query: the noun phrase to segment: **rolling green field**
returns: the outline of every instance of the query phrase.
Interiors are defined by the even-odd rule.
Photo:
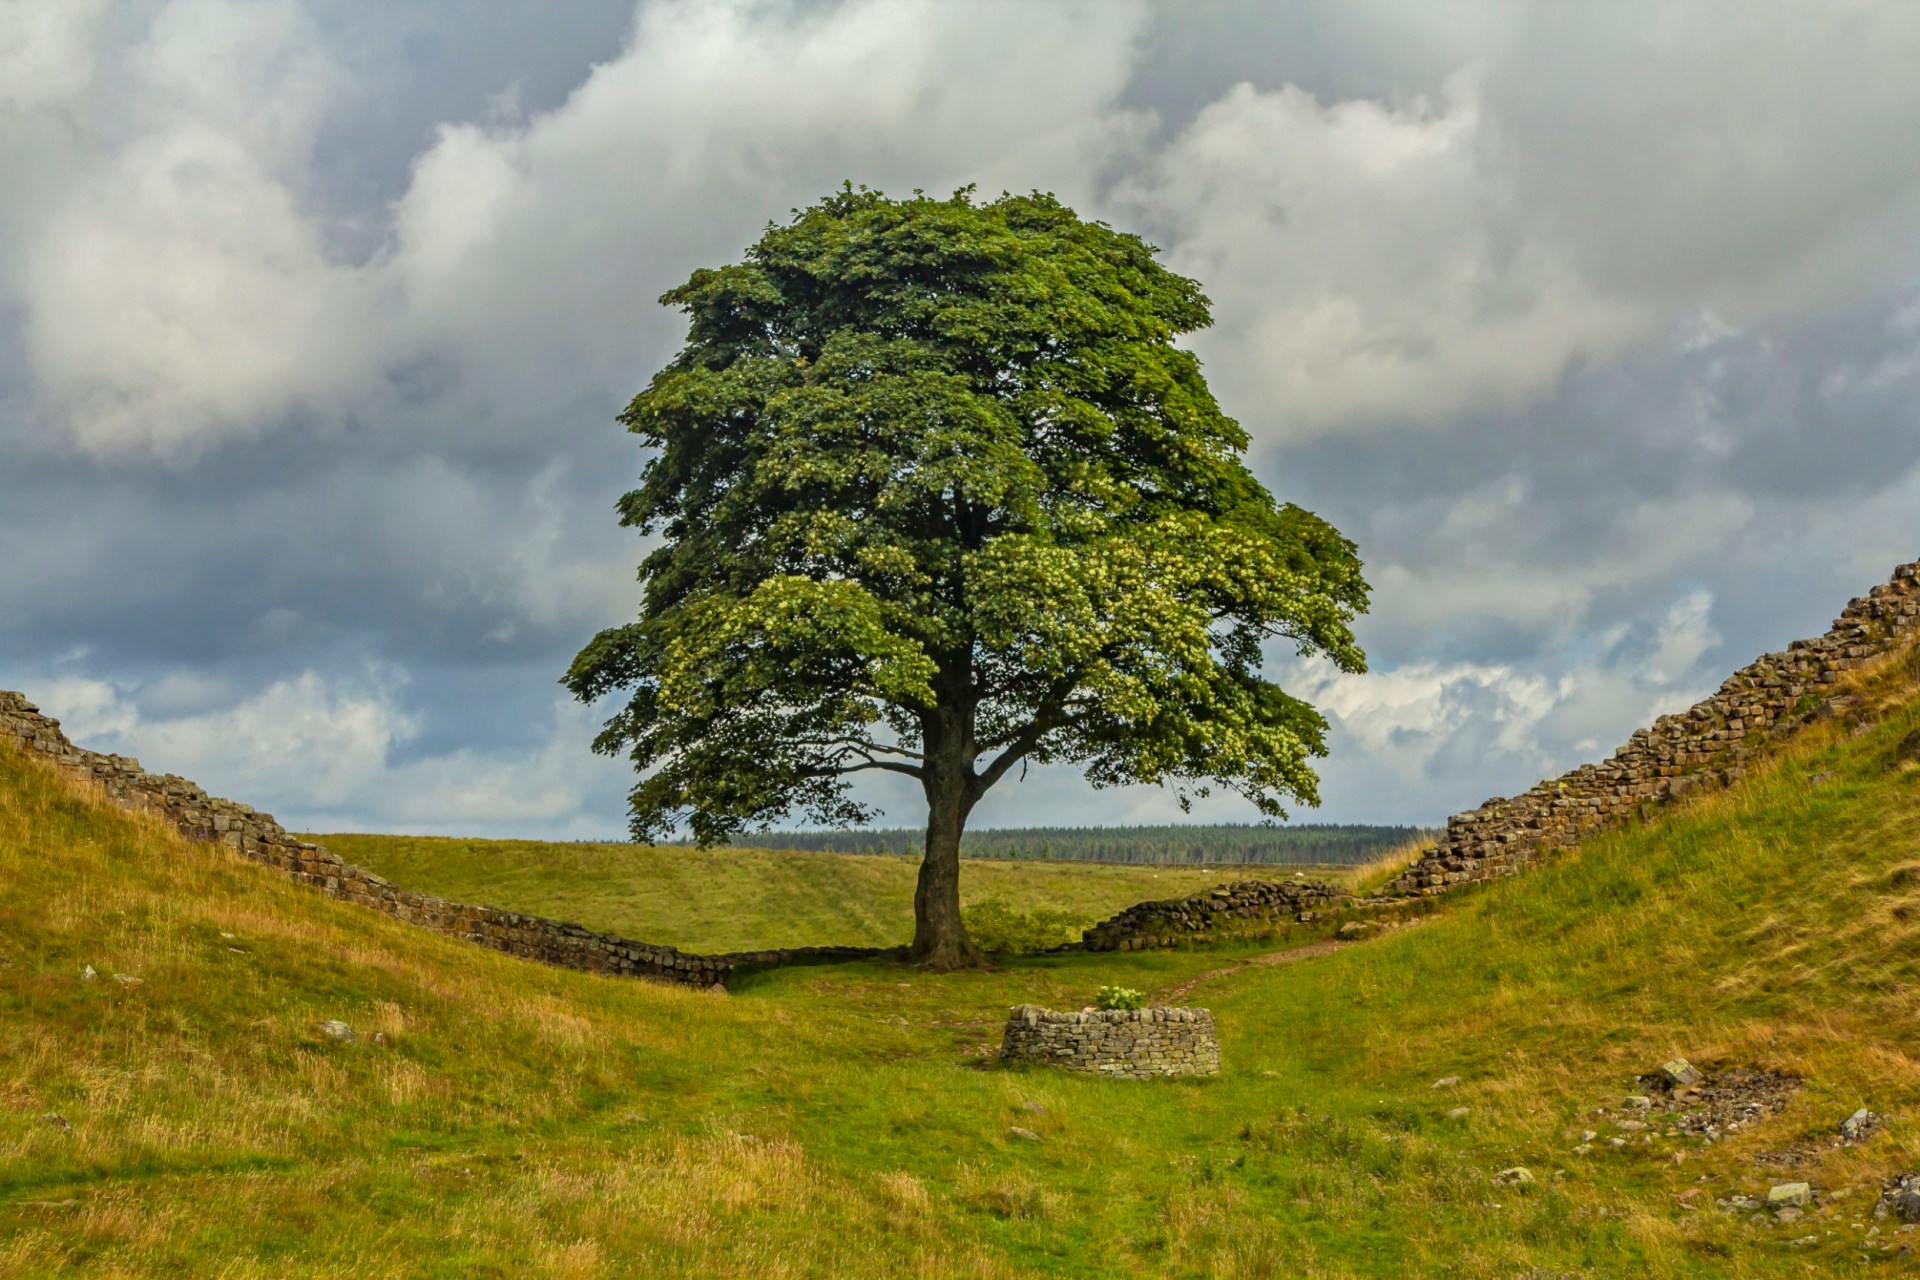
[[[1185,823],[1161,826],[978,828],[967,831],[962,838],[963,856],[980,859],[1077,861],[1131,865],[1289,869],[1304,866],[1340,866],[1367,863],[1400,846],[1431,840],[1434,833],[1417,827],[1290,822],[1250,824]],[[864,827],[847,829],[766,832],[755,837],[764,847],[786,850],[921,856],[925,829]]]
[[[306,836],[401,885],[457,901],[495,905],[572,921],[700,953],[810,945],[893,946],[910,939],[916,861],[898,857],[743,849],[336,834]],[[996,897],[1027,910],[1044,907],[1074,914],[1090,925],[1144,899],[1181,897],[1222,883],[1221,871],[968,859],[961,876],[964,903]],[[1244,876],[1290,876],[1293,869],[1255,868]]]
[[[1859,736],[1834,723],[1804,732],[1776,764],[1657,823],[1599,838],[1541,870],[1459,898],[1417,924],[1292,965],[1257,965],[1255,949],[1053,956],[938,977],[888,962],[770,972],[725,997],[541,968],[338,904],[81,795],[36,764],[0,757],[0,1275],[301,1276],[1533,1276],[1806,1276],[1908,1274],[1910,1233],[1867,1216],[1884,1176],[1920,1166],[1920,774],[1896,749],[1920,724],[1920,701],[1907,701]],[[1077,1007],[1108,982],[1164,993],[1179,983],[1217,1015],[1227,1068],[1217,1080],[1144,1084],[997,1067],[991,1057],[1008,1004]],[[1768,1066],[1804,1078],[1785,1113],[1718,1141],[1619,1131],[1592,1112],[1638,1090],[1631,1077],[1679,1053],[1700,1064]],[[1810,1180],[1822,1198],[1798,1224],[1753,1224],[1712,1201],[1790,1178]],[[1825,1139],[1859,1105],[1888,1116],[1888,1132],[1847,1149]],[[1867,695],[1911,697],[1911,663]],[[1531,1187],[1493,1181],[1513,1164],[1533,1171]],[[352,1025],[351,1044],[321,1034],[325,1018]]]

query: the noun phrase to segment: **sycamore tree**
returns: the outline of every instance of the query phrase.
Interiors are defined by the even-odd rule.
[[[687,343],[620,417],[651,452],[638,487],[618,504],[622,523],[659,538],[639,568],[645,592],[638,620],[600,633],[575,659],[565,683],[585,702],[624,693],[595,748],[633,760],[632,829],[643,840],[685,824],[702,844],[797,813],[828,826],[869,819],[850,786],[863,772],[897,773],[919,784],[928,812],[910,957],[938,969],[979,962],[960,917],[959,852],[967,816],[992,787],[1025,762],[1077,764],[1096,787],[1147,782],[1175,787],[1181,803],[1224,787],[1279,817],[1283,801],[1318,802],[1310,758],[1325,754],[1323,717],[1260,673],[1274,641],[1363,671],[1350,623],[1368,599],[1354,545],[1321,518],[1271,497],[1241,461],[1248,437],[1213,399],[1194,355],[1175,340],[1211,323],[1199,285],[1164,268],[1141,239],[1083,219],[1049,195],[894,199],[851,186],[769,229],[739,263],[700,272],[661,299],[690,317]]]

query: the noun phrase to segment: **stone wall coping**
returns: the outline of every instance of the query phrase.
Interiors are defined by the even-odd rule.
[[[1084,1009],[1076,1011],[1058,1011],[1030,1004],[1012,1006],[1008,1019],[1032,1025],[1043,1023],[1069,1025],[1083,1025],[1109,1023],[1186,1023],[1212,1020],[1211,1010],[1201,1007],[1176,1007],[1158,1006],[1132,1010],[1118,1010]]]

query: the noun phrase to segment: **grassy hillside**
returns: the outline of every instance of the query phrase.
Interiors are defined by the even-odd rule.
[[[398,884],[458,901],[489,904],[570,920],[640,939],[706,953],[801,945],[897,945],[910,939],[916,861],[897,857],[741,849],[326,834],[309,836],[351,862],[368,867]],[[967,859],[961,876],[964,902],[997,897],[1030,909],[1041,905],[1071,913],[1092,924],[1141,899],[1179,897],[1221,883],[1220,871],[1157,867],[1118,867]]]
[[[1237,951],[1054,956],[983,973],[930,977],[889,963],[773,972],[730,998],[542,969],[361,913],[81,800],[39,770],[0,754],[0,1171],[0,1274],[736,1276],[1806,1276],[1907,1273],[1891,1249],[1916,1237],[1866,1217],[1881,1177],[1920,1163],[1920,768],[1896,763],[1897,744],[1920,727],[1920,703],[1855,736],[1836,724],[1806,733],[1776,766],[1653,825],[1600,839],[1538,872],[1470,894],[1419,925],[1295,965],[1261,966]],[[1006,1005],[1023,999],[1072,1008],[1108,981],[1161,991],[1188,985],[1219,1021],[1228,1070],[1212,1082],[1131,1083],[986,1067]],[[1715,1143],[1620,1130],[1590,1114],[1635,1089],[1632,1076],[1679,1052],[1699,1063],[1771,1067],[1805,1079],[1784,1114]],[[1798,1224],[1760,1225],[1712,1210],[1713,1199],[1805,1177],[1826,1197]],[[1854,1148],[1828,1149],[1824,1135],[1862,1103],[1889,1117],[1889,1132]],[[1538,1177],[1530,1188],[1496,1184],[1493,1172],[1521,1163]],[[351,1022],[360,1037],[342,1045],[315,1029],[327,1017]]]

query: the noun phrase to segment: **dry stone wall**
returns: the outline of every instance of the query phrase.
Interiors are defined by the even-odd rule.
[[[1132,950],[1175,946],[1192,942],[1252,936],[1272,932],[1280,923],[1312,919],[1315,914],[1342,905],[1349,897],[1348,890],[1318,881],[1302,880],[1288,882],[1242,881],[1177,900],[1142,902],[1083,932],[1083,945],[1090,951]]]
[[[1685,712],[1661,717],[1651,727],[1637,731],[1605,764],[1587,764],[1515,797],[1489,800],[1477,809],[1450,818],[1441,840],[1387,888],[1388,896],[1431,896],[1461,885],[1513,874],[1601,829],[1616,826],[1702,786],[1722,785],[1743,775],[1745,762],[1775,739],[1814,717],[1835,711],[1843,702],[1834,691],[1850,672],[1911,643],[1920,632],[1920,563],[1899,566],[1891,580],[1851,603],[1823,637],[1793,642],[1785,652],[1766,655],[1729,677],[1717,693]]]
[[[1003,1035],[1002,1059],[1063,1067],[1070,1070],[1134,1079],[1164,1076],[1215,1075],[1220,1071],[1220,1051],[1212,1013],[1205,1008],[1167,1008],[1058,1012],[1031,1005],[1013,1007]]]
[[[44,715],[20,693],[0,691],[0,739],[50,762],[72,776],[98,785],[120,805],[156,813],[192,840],[220,844],[337,899],[353,902],[413,924],[507,953],[563,967],[700,987],[723,986],[744,972],[786,964],[826,963],[875,955],[878,949],[842,947],[804,948],[708,955],[689,954],[670,946],[640,942],[570,923],[489,907],[457,903],[399,888],[371,871],[347,863],[324,848],[290,835],[269,815],[242,804],[212,796],[183,777],[147,774],[135,759],[83,750],[69,742],[55,719]]]

